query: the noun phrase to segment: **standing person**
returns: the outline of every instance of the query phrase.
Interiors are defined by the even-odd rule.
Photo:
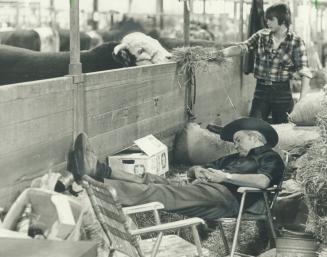
[[[309,89],[309,81],[312,76],[308,66],[308,60],[304,41],[290,29],[291,19],[291,13],[289,7],[283,3],[279,3],[271,6],[265,11],[265,16],[267,28],[258,31],[245,41],[233,46],[225,48],[219,51],[219,54],[225,57],[229,57],[244,54],[250,50],[254,51],[255,58],[254,65],[254,76],[257,80],[254,95],[250,112],[250,116],[260,118],[266,121],[271,112],[272,118],[272,123],[276,124],[288,122],[288,113],[290,113],[293,107],[293,103],[292,94],[290,86],[290,79],[296,74],[300,75],[302,84],[300,98],[304,96]]]
[[[82,133],[76,138],[70,168],[76,180],[80,180],[85,173],[109,185],[116,189],[119,200],[124,206],[131,206],[156,201],[163,203],[167,211],[179,213],[191,217],[199,217],[208,221],[220,218],[233,216],[238,213],[241,195],[237,191],[238,186],[247,186],[261,188],[279,184],[282,177],[284,166],[282,159],[272,148],[278,143],[278,133],[265,121],[254,118],[241,118],[226,125],[221,132],[221,139],[235,142],[235,147],[238,153],[227,156],[205,166],[194,166],[189,170],[189,174],[196,179],[196,183],[188,184],[177,184],[170,180],[153,174],[145,173],[139,176],[118,170],[112,170],[107,164],[99,162],[90,145],[86,134]],[[250,195],[245,207],[251,207],[258,199],[258,195]]]

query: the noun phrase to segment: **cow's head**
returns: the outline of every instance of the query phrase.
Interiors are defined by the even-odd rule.
[[[114,48],[114,54],[118,55],[119,52],[125,49],[127,49],[131,54],[135,56],[136,60],[136,65],[143,65],[152,64],[165,63],[170,61],[172,55],[165,49],[161,45],[157,40],[140,32],[134,32],[125,36],[121,41],[121,43]]]
[[[136,60],[135,56],[131,54],[128,50],[129,49],[123,49],[120,51],[116,53],[118,54],[116,54],[113,52],[112,54],[114,61],[121,65],[123,66],[121,67],[126,67],[135,66],[136,64]]]

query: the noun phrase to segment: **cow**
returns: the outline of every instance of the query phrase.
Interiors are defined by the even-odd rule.
[[[132,18],[127,18],[129,17],[124,16],[124,18],[119,22],[113,25],[110,29],[111,30],[106,30],[98,31],[98,32],[102,37],[104,41],[104,42],[115,41],[119,41],[125,36],[130,33],[135,32],[145,32],[144,28],[143,27],[140,22],[136,21]]]
[[[170,61],[171,54],[167,51],[154,39],[142,33],[138,33],[127,34],[120,43],[114,42],[110,42],[104,43],[97,47],[90,50],[81,51],[82,72],[84,73],[114,69],[138,65],[161,63]],[[70,53],[66,52],[48,53],[29,50],[10,46],[0,45],[0,85],[58,77],[64,76],[68,74],[68,70],[70,59]]]
[[[62,51],[69,51],[70,49],[70,30],[60,29],[58,30],[59,34],[59,38],[60,46],[59,50]],[[91,45],[92,41],[91,36],[84,32],[80,32],[80,50],[87,50],[91,49]]]
[[[125,36],[121,41],[121,43],[114,48],[114,54],[116,54],[120,51],[124,49],[128,49],[132,55],[136,56],[136,65],[158,64],[163,63],[169,62],[171,60],[172,56],[166,49],[162,47],[158,40],[155,39],[140,32],[134,32]]]
[[[0,85],[31,81],[63,76],[67,75],[70,61],[70,52],[55,52],[51,53],[34,51],[16,47],[2,45],[0,48]],[[135,66],[135,57],[131,55],[127,49],[120,51],[115,55],[112,54],[114,47],[120,43],[114,42],[108,42],[90,50],[81,51],[81,60],[83,73],[114,69],[130,66]]]
[[[56,52],[59,51],[69,51],[70,41],[70,31],[68,30],[60,29],[56,31],[51,28],[47,27],[41,27],[43,28],[29,29],[22,29],[10,31],[0,31],[0,44],[14,46],[36,51]],[[80,50],[89,50],[92,45],[92,37],[84,32],[80,32]],[[45,32],[48,33],[52,32],[53,35],[49,35],[45,35]],[[55,43],[56,46],[49,48],[49,46]],[[59,41],[59,45],[57,47],[58,42],[49,42],[52,41]]]
[[[59,52],[59,39],[58,32],[54,29],[50,27],[40,27],[33,29],[23,29],[8,31],[4,31],[0,32],[0,44],[14,46],[36,51],[47,52]]]
[[[41,42],[39,34],[35,30],[19,29],[20,30],[6,31],[1,31],[0,34],[0,44],[5,45],[10,45],[12,46],[24,48],[36,51],[40,51],[41,47]]]

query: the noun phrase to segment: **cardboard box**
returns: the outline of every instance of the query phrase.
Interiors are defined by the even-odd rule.
[[[80,239],[80,234],[83,215],[83,207],[80,202],[72,197],[50,190],[38,188],[27,188],[20,194],[10,208],[3,221],[2,229],[15,230],[17,222],[19,219],[27,203],[31,203],[32,207],[32,217],[37,218],[37,224],[42,224],[43,231],[47,236],[51,231],[54,223],[59,220],[62,223],[69,224],[74,223],[70,220],[74,219],[75,226],[70,231],[69,235],[64,235],[61,239],[76,241]],[[61,201],[65,197],[64,205],[69,204],[68,208],[64,206],[65,210],[62,209],[62,205],[60,205],[59,209],[52,203],[53,196]],[[68,216],[67,218],[68,213],[74,217]]]
[[[162,175],[166,173],[169,169],[168,156],[168,151],[167,146],[160,141],[152,135],[149,135],[142,138],[138,139],[134,141],[134,145],[124,150],[113,155],[108,157],[109,164],[112,169],[122,170],[130,173],[139,175],[146,172],[158,175]]]

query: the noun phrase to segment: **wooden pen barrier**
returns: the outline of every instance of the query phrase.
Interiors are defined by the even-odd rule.
[[[45,173],[50,169],[54,171],[66,169],[67,154],[72,144],[76,130],[76,119],[82,120],[84,130],[88,134],[98,156],[102,159],[106,156],[132,144],[135,139],[150,134],[155,135],[172,149],[175,134],[183,128],[187,121],[186,106],[186,87],[182,77],[178,76],[176,63],[144,66],[92,73],[82,75],[82,93],[78,93],[77,87],[72,77],[64,77],[38,81],[0,86],[0,206],[7,208],[13,201],[21,190],[29,186],[32,179]],[[237,116],[246,114],[253,92],[254,84],[249,77],[249,86],[240,87],[238,75],[240,66],[236,63],[227,69],[216,66],[211,66],[209,71],[197,74],[196,102],[193,111],[197,118],[195,122],[200,122],[204,125],[213,121],[219,113],[223,122],[227,122]],[[234,107],[229,103],[233,102]]]

